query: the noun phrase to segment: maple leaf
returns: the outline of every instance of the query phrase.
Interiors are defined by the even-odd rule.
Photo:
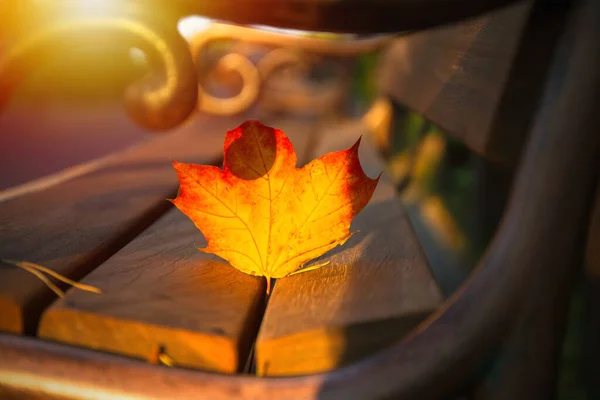
[[[270,289],[271,278],[282,278],[300,270],[309,261],[342,244],[353,234],[350,230],[351,221],[370,199],[380,178],[370,179],[362,170],[358,157],[359,140],[349,149],[326,154],[301,168],[296,168],[297,157],[291,143],[283,131],[266,126],[257,121],[248,121],[226,133],[223,168],[212,166],[173,162],[179,178],[180,186],[177,197],[172,201],[178,209],[190,218],[204,235],[208,245],[200,251],[216,254],[244,273],[267,277],[267,294]]]

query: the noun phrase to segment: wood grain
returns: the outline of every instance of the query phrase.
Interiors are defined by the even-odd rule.
[[[548,66],[567,11],[566,4],[524,1],[467,21],[398,38],[383,56],[378,80],[380,88],[398,103],[421,114],[445,131],[463,142],[473,150],[495,161],[511,166],[515,164],[521,152],[536,104],[541,94]]]
[[[0,258],[27,261],[40,264],[74,280],[80,279],[128,242],[169,208],[166,198],[174,195],[177,187],[177,179],[171,165],[171,159],[210,162],[217,162],[222,155],[222,143],[225,130],[235,126],[230,119],[211,123],[206,119],[199,119],[166,136],[154,138],[114,158],[99,169],[40,191],[34,192],[0,203]],[[18,333],[35,331],[40,313],[56,296],[38,279],[29,273],[7,264],[0,264],[0,330]]]
[[[113,352],[148,360],[153,358],[157,348],[162,348],[176,365],[230,373],[238,371],[246,360],[264,308],[265,280],[239,272],[218,257],[200,252],[196,248],[207,246],[203,236],[189,219],[178,210],[172,209],[159,221],[86,277],[83,283],[100,287],[105,293],[96,295],[71,289],[65,298],[52,305],[43,315],[39,331],[39,337],[85,347]],[[310,136],[310,125],[278,121],[271,124],[285,130],[294,145],[300,160],[305,160]]]
[[[160,220],[85,278],[82,282],[102,288],[103,292],[100,296],[71,289],[64,299],[55,303],[43,314],[38,333],[39,337],[94,349],[119,353],[151,361],[158,347],[172,359],[175,365],[234,373],[247,352],[260,310],[263,306],[265,287],[263,280],[243,274],[216,257],[199,252],[197,248],[206,246],[203,236],[187,218],[177,210],[171,210]]]
[[[388,177],[384,174],[368,206],[353,220],[352,229],[359,231],[342,247],[315,261],[332,263],[317,270],[279,279],[270,298],[257,341],[257,372],[261,375],[297,375],[331,370],[382,349],[412,329],[442,303],[441,293],[431,274],[422,251],[395,194],[394,188]],[[350,147],[361,134],[359,129],[342,131],[335,136],[325,137],[317,148],[318,154]],[[370,176],[376,176],[384,167],[368,137],[363,139],[359,154],[365,172]]]

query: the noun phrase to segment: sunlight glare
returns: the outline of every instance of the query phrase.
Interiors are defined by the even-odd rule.
[[[212,19],[203,17],[196,15],[185,17],[179,20],[177,27],[179,32],[186,40],[190,40],[192,38],[197,34],[203,31],[207,30],[214,21]]]
[[[80,17],[85,16],[94,17],[112,15],[119,10],[119,0],[79,0],[81,1],[68,2],[69,6],[66,11],[73,17]]]
[[[131,60],[135,65],[140,66],[144,66],[148,65],[148,62],[147,57],[143,50],[139,48],[135,47],[131,47],[129,50],[129,56]]]

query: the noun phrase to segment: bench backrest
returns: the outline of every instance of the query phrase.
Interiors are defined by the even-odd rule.
[[[460,23],[428,30],[397,38],[385,56],[380,73],[379,84],[383,91],[395,101],[421,114],[447,133],[460,140],[473,150],[491,160],[507,165],[515,165],[526,138],[526,133],[536,109],[554,51],[564,23],[567,5],[543,2],[523,1]]]

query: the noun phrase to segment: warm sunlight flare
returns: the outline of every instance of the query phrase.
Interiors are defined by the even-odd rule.
[[[123,9],[125,2],[118,0],[86,0],[64,1],[58,2],[51,0],[36,0],[35,3],[37,7],[52,8],[52,12],[63,17],[68,19],[86,17],[100,17],[109,15],[113,15],[117,12]]]
[[[203,17],[196,15],[185,17],[178,21],[177,28],[179,32],[186,40],[190,40],[196,35],[204,31],[210,27],[214,22],[212,19]]]
[[[114,15],[123,6],[123,2],[118,0],[87,0],[83,1],[67,2],[68,7],[65,7],[65,11],[70,15],[74,17],[97,17],[110,15]]]

